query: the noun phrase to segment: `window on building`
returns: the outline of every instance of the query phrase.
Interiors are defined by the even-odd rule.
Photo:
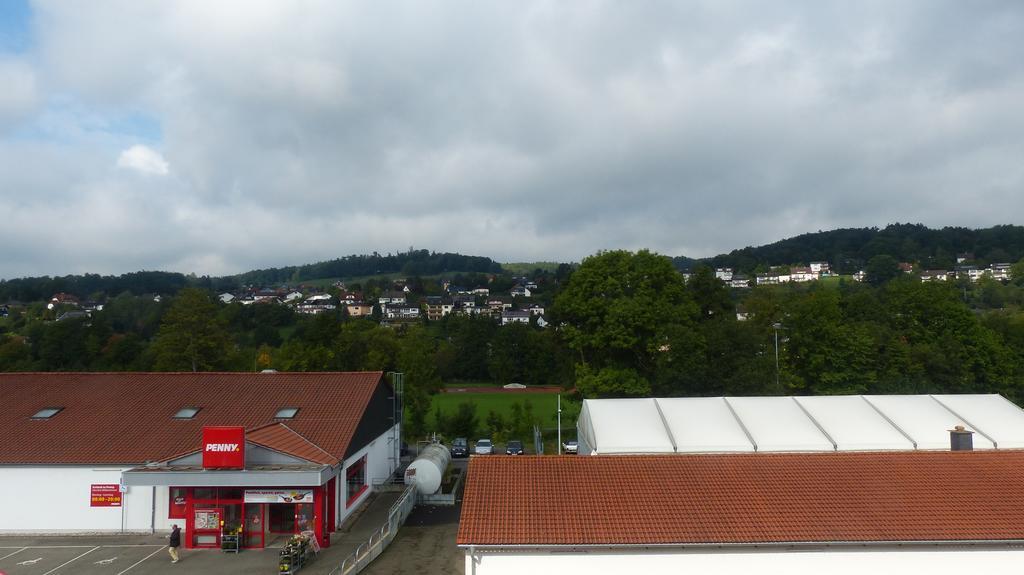
[[[292,407],[280,408],[275,414],[273,418],[280,419],[293,419],[296,415],[300,408]]]
[[[173,418],[178,419],[190,419],[194,418],[201,409],[200,407],[185,407],[176,412]]]
[[[40,410],[33,415],[31,419],[47,419],[51,418],[58,413],[63,410],[63,407],[47,407]]]
[[[346,507],[351,506],[355,501],[368,487],[366,479],[366,456],[364,456],[351,465],[346,470]]]
[[[182,487],[169,487],[169,507],[168,518],[177,519],[186,519],[186,488]]]

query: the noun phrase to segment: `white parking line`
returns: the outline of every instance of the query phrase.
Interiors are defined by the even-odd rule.
[[[28,549],[28,547],[23,547],[13,552],[8,554],[1,557],[0,556],[0,560],[5,559],[14,555],[26,549]],[[7,549],[11,549],[9,548],[4,548]]]
[[[68,561],[45,573],[42,575],[49,575],[54,572],[71,563],[100,548],[101,547],[93,547],[93,548]]]
[[[144,562],[150,558],[166,548],[166,546],[163,546],[158,549],[152,553],[129,567],[123,571],[120,572],[116,575],[122,575],[126,573],[132,569],[136,566]]]

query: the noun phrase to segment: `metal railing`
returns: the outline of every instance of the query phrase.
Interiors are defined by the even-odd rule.
[[[414,483],[408,486],[396,502],[390,508],[387,522],[372,534],[368,541],[363,543],[337,567],[331,571],[329,575],[353,575],[360,572],[385,550],[397,534],[399,529],[404,523],[415,505],[416,499],[416,487]]]

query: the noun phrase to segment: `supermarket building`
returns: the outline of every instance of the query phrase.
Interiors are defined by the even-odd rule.
[[[389,477],[398,465],[400,441],[399,401],[382,372],[272,373],[0,373],[0,438],[0,490],[14,495],[0,515],[1,534],[140,533],[169,530],[172,523],[183,527],[183,545],[189,548],[220,547],[222,533],[241,530],[243,547],[260,548],[304,530],[313,532],[321,546],[330,546],[331,532],[368,498],[374,481]]]

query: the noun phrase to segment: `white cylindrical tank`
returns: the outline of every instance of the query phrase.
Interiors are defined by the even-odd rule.
[[[444,473],[450,461],[450,450],[442,444],[431,444],[422,450],[419,456],[409,466],[404,473],[404,483],[408,485],[415,482],[417,486],[417,491],[421,494],[427,495],[436,493],[440,488]]]

